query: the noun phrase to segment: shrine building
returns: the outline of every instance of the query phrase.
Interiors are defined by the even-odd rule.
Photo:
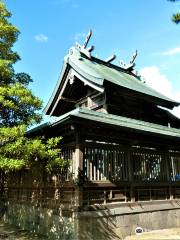
[[[173,214],[180,215],[180,120],[169,111],[180,105],[179,103],[165,96],[148,86],[144,80],[135,70],[136,51],[129,63],[121,62],[117,65],[113,64],[116,55],[104,60],[93,56],[93,47],[87,47],[92,33],[90,32],[83,45],[78,44],[70,49],[64,61],[59,79],[44,111],[46,115],[57,118],[30,131],[31,136],[43,135],[46,137],[63,136],[61,157],[70,162],[64,186],[68,193],[68,185],[73,193],[73,200],[67,197],[67,209],[71,209],[79,220],[81,227],[79,236],[84,236],[89,230],[89,236],[93,237],[93,230],[104,239],[116,239],[122,231],[124,236],[135,231],[136,226],[140,226],[144,229],[154,229],[174,226]],[[112,221],[104,231],[95,229],[95,225],[101,226],[105,218],[112,218]],[[95,219],[85,227],[85,219]],[[180,220],[176,225],[180,225]]]

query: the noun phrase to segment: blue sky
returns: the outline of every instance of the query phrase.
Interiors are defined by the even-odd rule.
[[[69,48],[74,45],[77,41],[82,43],[85,35],[91,27],[93,31],[93,36],[91,42],[95,47],[93,54],[98,57],[104,59],[113,54],[116,54],[118,60],[128,61],[136,48],[138,51],[138,56],[136,62],[136,68],[145,77],[148,84],[165,94],[180,101],[180,25],[176,25],[170,21],[172,13],[177,12],[180,8],[178,3],[171,3],[166,0],[93,0],[89,1],[85,0],[33,0],[29,1],[17,0],[5,0],[7,7],[13,14],[11,22],[17,26],[21,32],[18,42],[14,46],[22,58],[15,66],[16,71],[21,72],[27,72],[32,76],[34,83],[30,86],[34,93],[42,99],[45,106],[51,94],[58,79],[63,62],[63,59]],[[180,116],[180,110],[176,109],[177,114]]]

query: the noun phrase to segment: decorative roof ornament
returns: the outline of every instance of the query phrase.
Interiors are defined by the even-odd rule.
[[[116,55],[114,54],[112,55],[105,60],[105,62],[110,63],[114,60],[116,59]]]
[[[87,57],[87,58],[92,59],[92,55],[91,54],[94,49],[94,46],[92,46],[88,47],[88,44],[93,34],[91,29],[90,29],[85,39],[83,44],[76,43],[75,47],[79,52]],[[134,68],[136,64],[135,65],[135,60],[138,54],[137,49],[133,54],[129,62],[130,63],[126,63],[122,60],[119,61],[119,64],[121,68],[129,72],[131,72],[137,76],[140,80],[141,77],[139,73],[136,72]],[[116,59],[116,55],[114,54],[105,59],[104,61],[109,64],[110,63]],[[71,55],[73,52],[73,48],[69,50]]]
[[[129,63],[124,63],[123,59],[122,61],[121,59],[119,63],[120,65],[123,69],[133,72],[131,71],[133,71],[135,66],[135,62],[134,62],[136,58],[138,53],[137,54],[137,49],[134,54],[133,52],[133,54],[131,60],[130,59]]]
[[[140,72],[134,69],[132,72],[135,76],[136,75],[137,78],[144,83],[146,83],[145,79],[144,78],[140,73]]]
[[[89,42],[92,35],[92,30],[90,29],[85,39],[85,41],[83,45],[81,45],[78,43],[76,43],[76,47],[80,52],[81,53],[85,55],[87,57],[91,59],[91,53],[94,49],[94,46],[91,46],[87,48],[87,46]]]
[[[132,59],[130,61],[131,64],[133,64],[136,58],[138,53],[136,49],[132,56]]]

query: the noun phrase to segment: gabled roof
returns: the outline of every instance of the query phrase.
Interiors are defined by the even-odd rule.
[[[83,76],[90,81],[100,86],[104,86],[104,81],[107,81],[122,87],[124,87],[134,91],[140,92],[144,94],[168,101],[176,103],[176,102],[172,100],[151,88],[145,82],[141,81],[138,77],[133,74],[126,71],[120,67],[107,63],[106,62],[101,60],[94,57],[91,59],[84,57],[76,50],[74,48],[73,52],[74,52],[69,58],[69,63],[72,68],[73,68]]]
[[[151,88],[137,76],[131,72],[120,67],[93,57],[89,58],[82,54],[81,52],[74,47],[70,49],[70,53],[66,56],[60,77],[52,95],[46,107],[45,108],[44,112],[51,115],[57,104],[61,100],[59,95],[65,86],[69,74],[71,73],[86,84],[99,91],[103,92],[104,88],[105,82],[109,82],[118,86],[134,91],[134,93],[139,93],[142,95],[150,96],[148,97],[156,100],[157,105],[163,106],[171,109],[175,106],[179,106],[179,103],[173,100],[172,100]]]
[[[99,112],[93,110],[89,110],[84,108],[78,108],[76,109],[71,111],[59,117],[55,120],[52,122],[47,123],[46,125],[42,125],[43,129],[48,127],[50,128],[58,125],[64,122],[72,117],[76,117],[82,119],[92,121],[97,123],[101,123],[109,125],[113,125],[117,127],[131,129],[137,131],[155,134],[155,135],[168,136],[180,138],[180,129],[172,128],[164,126],[158,124],[154,124],[149,122],[142,121],[120,116]],[[33,132],[38,132],[41,128],[41,127],[39,127],[33,129],[29,131],[29,135]]]

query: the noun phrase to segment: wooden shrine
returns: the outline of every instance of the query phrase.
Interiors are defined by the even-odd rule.
[[[91,206],[95,204],[106,204],[111,203],[149,201],[176,199],[180,198],[180,120],[168,111],[180,105],[179,103],[172,100],[149,87],[134,69],[137,51],[133,56],[131,61],[127,64],[122,62],[118,65],[113,65],[114,55],[106,60],[102,60],[92,56],[93,46],[88,48],[87,46],[92,33],[90,32],[86,39],[84,45],[78,44],[70,49],[68,54],[65,58],[62,70],[58,81],[54,91],[45,109],[45,114],[57,117],[54,121],[43,125],[30,131],[31,135],[59,136],[63,136],[62,157],[70,161],[70,165],[66,182],[71,181],[79,195],[77,205],[80,206]]]
[[[7,172],[0,201],[0,211],[5,221],[27,230],[41,234],[52,240],[64,239],[83,240],[101,239],[106,240],[123,239],[126,235],[135,234],[136,227],[140,227],[145,231],[162,228],[179,227],[180,223],[180,120],[169,111],[178,106],[178,102],[172,100],[149,87],[135,69],[135,60],[137,56],[136,50],[128,64],[120,61],[117,65],[113,64],[116,56],[112,55],[104,61],[92,55],[94,47],[88,45],[92,34],[90,30],[83,45],[78,44],[70,49],[64,61],[60,76],[53,93],[44,111],[48,115],[54,117],[49,121],[26,132],[28,137],[42,136],[46,138],[58,136],[62,136],[60,157],[69,162],[69,167],[64,169],[59,168],[51,174],[46,171],[44,162],[39,159],[29,168],[25,168],[18,171]]]

